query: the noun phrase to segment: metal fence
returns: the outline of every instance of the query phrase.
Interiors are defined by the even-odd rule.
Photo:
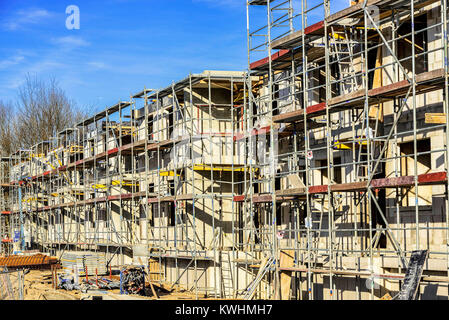
[[[0,270],[0,300],[24,300],[24,271],[9,271],[5,268],[2,270]]]

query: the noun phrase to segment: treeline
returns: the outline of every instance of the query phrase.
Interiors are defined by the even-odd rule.
[[[36,77],[27,76],[23,85],[18,89],[16,101],[4,101],[0,100],[0,146],[1,156],[8,156],[12,153],[20,149],[28,149],[39,142],[48,140],[62,130],[73,125],[86,116],[85,112],[81,111],[73,100],[69,99],[64,91],[59,86],[55,79],[43,80]]]

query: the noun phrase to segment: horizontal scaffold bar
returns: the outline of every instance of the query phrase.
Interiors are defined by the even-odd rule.
[[[309,186],[308,191],[309,194],[326,194],[330,187],[330,192],[354,192],[367,190],[368,186],[368,181],[329,185]],[[402,187],[413,187],[415,184],[415,176],[403,176],[401,177],[374,179],[371,182],[370,187],[376,189]],[[447,172],[437,172],[435,173],[431,173],[419,175],[417,177],[418,185],[432,185],[443,184],[447,182]],[[294,200],[306,196],[306,188],[296,188],[298,189],[281,190],[275,191],[276,199],[278,202]],[[272,194],[254,194],[251,199],[255,203],[268,203],[272,202]],[[234,202],[242,202],[250,199],[244,195],[239,195],[234,197]]]

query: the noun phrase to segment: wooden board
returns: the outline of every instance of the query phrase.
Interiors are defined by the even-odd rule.
[[[158,259],[151,258],[150,257],[148,262],[149,264],[149,281],[153,281],[156,282],[161,281],[161,277],[160,279],[161,273],[159,261]]]
[[[331,187],[331,191],[334,192],[342,192],[350,190],[353,191],[365,190],[366,189],[368,185],[367,181],[360,181],[362,182],[357,182],[341,184],[332,185]]]
[[[269,261],[269,259],[268,257],[264,257],[261,262],[260,267],[256,276],[255,279],[259,278],[262,274]],[[254,287],[253,290],[248,298],[248,300],[252,300],[255,295],[257,290]],[[258,286],[262,278],[260,278],[257,284]]]
[[[267,57],[257,61],[250,64],[250,69],[253,70],[269,63],[269,58]],[[274,61],[287,54],[290,53],[290,50],[280,50],[272,55],[271,57],[271,61]]]
[[[282,123],[282,122],[287,123],[291,123],[295,122],[304,118],[304,109],[299,109],[301,110],[297,110],[289,112],[283,113],[279,115],[273,117],[273,122],[277,122]]]
[[[272,202],[272,195],[270,194],[267,194],[263,195],[254,195],[252,199],[254,203],[268,203]]]
[[[281,49],[292,48],[300,46],[302,42],[303,34],[309,36],[324,36],[324,21],[320,21],[310,26],[305,28],[304,31],[300,30],[293,32],[282,38],[277,40],[273,41],[272,46],[275,49]]]
[[[273,117],[273,122],[280,123],[289,123],[300,122],[304,120],[304,109],[301,109],[293,111],[284,113]],[[307,115],[319,116],[324,114],[326,109],[326,104],[327,103],[323,102],[318,104],[307,107],[306,110]]]
[[[328,186],[326,185],[322,185],[318,186],[313,186],[309,187],[309,193],[312,194],[318,194],[327,193],[328,191]]]
[[[382,87],[382,71],[383,69],[381,68],[382,64],[382,47],[380,46],[377,50],[376,64],[375,67],[380,69],[378,69],[374,70],[373,89],[376,88]],[[369,110],[369,117],[372,118],[376,119],[376,117],[379,121],[383,122],[383,107],[382,103],[377,105],[373,105]]]
[[[445,172],[434,172],[436,173],[431,173],[419,175],[418,178],[418,183],[421,185],[425,185],[440,184],[447,181],[447,173]]]
[[[401,176],[403,177],[398,177],[374,179],[371,182],[371,187],[376,188],[413,187],[415,184],[414,176]],[[447,173],[443,171],[444,172],[438,172],[423,174],[417,176],[418,181],[418,185],[432,185],[445,184],[447,181]],[[367,188],[367,181],[363,181],[359,182],[355,182],[340,184],[329,185],[331,192],[351,192],[362,191]],[[276,201],[290,200],[293,198],[285,199],[283,197],[292,197],[303,196],[306,192],[306,188],[297,188],[293,189],[280,190],[276,191]],[[308,188],[309,194],[324,194],[328,192],[328,185],[319,185],[317,186],[311,186]],[[272,197],[271,194],[258,194],[253,196],[253,201],[260,203],[268,203],[272,201]],[[241,202],[245,200],[245,195],[238,195],[233,197],[235,202]]]
[[[287,189],[276,191],[276,196],[281,196],[279,197],[286,196],[290,196],[301,195],[305,194],[306,190],[306,188],[304,187],[298,187],[300,188],[288,189]]]
[[[290,293],[292,278],[292,272],[290,271],[281,271],[280,274],[281,296],[281,300],[289,300],[290,298]],[[294,266],[294,250],[282,250],[280,253],[280,268],[290,268]]]

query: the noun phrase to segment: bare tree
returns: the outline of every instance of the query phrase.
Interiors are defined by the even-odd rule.
[[[17,147],[17,142],[14,138],[14,129],[15,121],[13,105],[11,102],[7,103],[0,100],[0,156],[9,156]]]
[[[63,90],[58,85],[57,81],[53,78],[46,81],[28,75],[24,84],[19,89],[16,119],[14,129],[14,135],[13,139],[17,139],[17,146],[24,148],[28,148],[41,141],[45,141],[54,136],[60,131],[67,127],[69,127],[79,120],[83,118],[84,114],[76,107],[75,103],[68,98]]]

